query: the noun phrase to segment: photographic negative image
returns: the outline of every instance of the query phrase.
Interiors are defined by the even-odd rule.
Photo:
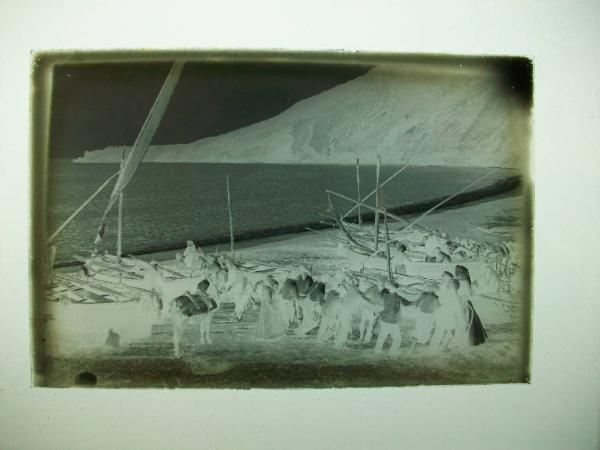
[[[245,388],[366,387],[453,384],[523,383],[529,380],[531,297],[532,189],[529,172],[533,64],[527,58],[335,53],[232,52],[191,52],[41,53],[34,56],[33,149],[32,320],[35,384],[41,386]]]

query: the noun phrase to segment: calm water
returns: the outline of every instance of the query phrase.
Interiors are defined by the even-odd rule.
[[[124,200],[123,246],[126,253],[158,245],[183,247],[187,239],[201,240],[228,235],[228,223],[225,176],[230,175],[234,229],[237,233],[273,229],[287,225],[318,222],[327,208],[326,188],[356,198],[356,174],[354,166],[341,166],[233,164],[143,164],[126,190]],[[74,164],[69,161],[51,161],[48,193],[49,217],[49,231],[52,232],[112,174],[118,170],[118,164]],[[490,170],[481,168],[412,167],[401,174],[383,188],[382,201],[388,207],[452,194]],[[57,262],[72,260],[75,253],[91,249],[102,212],[105,207],[112,188],[112,183],[83,210],[75,220],[65,228],[57,240]],[[116,246],[117,210],[116,205],[108,219],[104,242],[112,253]],[[361,169],[361,183],[363,196],[371,190],[375,183],[375,167],[364,165]],[[510,170],[499,170],[473,188],[479,188],[515,173]],[[387,166],[382,168],[381,180],[391,175],[399,167]],[[341,200],[338,208],[341,212],[351,205]]]

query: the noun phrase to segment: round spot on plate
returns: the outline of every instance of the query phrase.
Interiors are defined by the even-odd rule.
[[[96,385],[97,381],[97,377],[93,373],[87,372],[86,373],[85,371],[78,374],[75,379],[75,383],[76,385],[85,386],[92,386]]]

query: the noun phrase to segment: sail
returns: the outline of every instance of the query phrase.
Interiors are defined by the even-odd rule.
[[[96,235],[95,244],[101,242],[105,229],[105,224],[107,216],[119,197],[136,172],[144,157],[159,126],[181,73],[183,68],[184,62],[175,62],[164,83],[129,154],[121,169],[107,206],[103,214],[97,236]]]

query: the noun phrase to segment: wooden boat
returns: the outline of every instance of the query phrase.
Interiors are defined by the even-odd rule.
[[[47,300],[42,311],[46,325],[44,332],[48,344],[61,350],[89,348],[105,345],[108,335],[118,336],[121,343],[150,337],[153,323],[158,320],[159,304],[156,297],[144,284],[145,274],[133,258],[122,258],[122,214],[123,192],[142,162],[165,111],[183,68],[183,62],[175,62],[164,83],[132,148],[127,157],[122,153],[120,169],[102,184],[47,240],[50,271],[47,293]],[[76,255],[76,259],[84,264],[79,272],[52,270],[54,250],[52,243],[59,233],[115,178],[117,178],[106,208],[102,216],[93,251],[89,257]],[[108,214],[117,202],[119,214],[116,255],[96,253],[96,246],[102,239]],[[169,276],[175,276],[176,271],[170,271]]]

